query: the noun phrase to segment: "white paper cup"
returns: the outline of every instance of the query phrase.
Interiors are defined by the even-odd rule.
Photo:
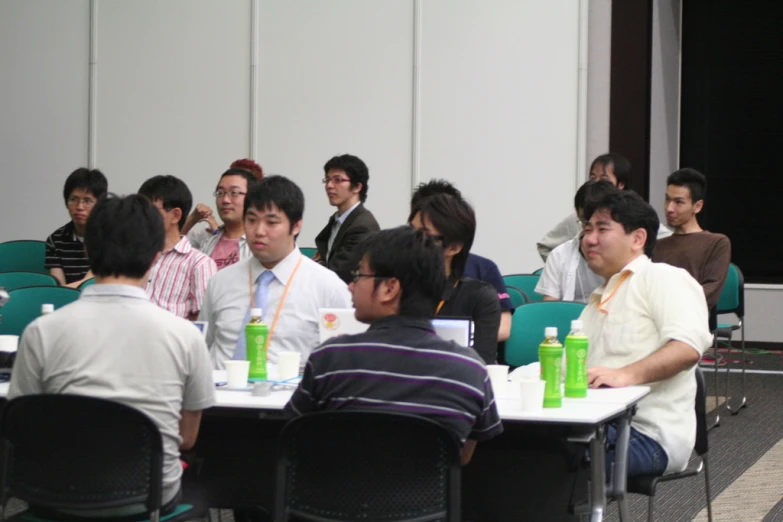
[[[232,360],[224,362],[227,378],[227,388],[232,389],[242,389],[248,387],[248,379],[250,362],[246,360]]]
[[[507,395],[508,377],[508,373],[509,367],[506,365],[487,365],[487,369],[490,380],[492,384],[494,396],[499,397]]]
[[[5,352],[12,353],[16,352],[18,348],[19,336],[13,335],[0,335],[0,352]]]
[[[520,409],[523,411],[538,411],[543,409],[543,404],[546,381],[539,379],[522,379],[518,381],[520,397]]]
[[[301,355],[299,352],[286,351],[278,353],[278,373],[277,380],[282,381],[287,380],[299,376],[299,371],[301,359]]]

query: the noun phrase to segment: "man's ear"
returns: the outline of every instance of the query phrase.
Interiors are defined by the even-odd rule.
[[[356,194],[360,193],[363,188],[363,184],[359,182],[358,182],[351,188],[351,192],[354,194]]]
[[[298,236],[301,231],[302,227],[302,220],[300,220],[295,223],[294,224],[292,231],[292,235],[297,236]]]
[[[170,216],[174,224],[178,225],[182,217],[183,213],[181,208],[177,207],[174,207],[170,212]]]
[[[704,200],[698,200],[694,205],[694,213],[697,214],[703,209]]]
[[[463,244],[459,243],[455,243],[448,246],[444,248],[444,254],[447,256],[455,256],[461,252],[463,248]]]
[[[638,248],[643,253],[647,239],[647,233],[646,229],[642,228],[638,228],[632,232],[633,244],[634,248]]]
[[[401,300],[402,287],[399,280],[395,278],[382,279],[377,291],[378,297],[383,304],[389,304]]]

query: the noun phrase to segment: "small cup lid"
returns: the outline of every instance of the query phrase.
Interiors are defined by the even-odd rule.
[[[251,311],[251,317],[262,317],[262,309],[260,308],[252,308]]]

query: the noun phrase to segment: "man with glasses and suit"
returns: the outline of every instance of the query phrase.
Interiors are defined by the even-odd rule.
[[[367,199],[369,173],[366,164],[358,157],[348,154],[331,158],[324,166],[325,177],[323,179],[327,196],[331,205],[338,209],[321,232],[317,235],[315,240],[318,251],[315,260],[332,270],[346,283],[350,282],[350,272],[356,265],[357,261],[354,257],[354,250],[364,236],[381,228],[371,212],[362,205]]]

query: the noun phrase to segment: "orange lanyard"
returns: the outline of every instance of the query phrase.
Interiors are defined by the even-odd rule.
[[[601,313],[609,314],[607,310],[603,309],[603,306],[613,298],[615,294],[623,283],[631,276],[632,272],[629,270],[624,273],[609,295],[609,296],[599,302],[598,309]]]
[[[434,316],[438,316],[440,312],[444,305],[445,305],[446,301],[445,299],[441,299],[437,307]],[[454,284],[454,289],[456,289],[459,283],[458,279]]]
[[[299,259],[286,284],[278,306],[267,336],[265,348],[269,346],[280,317],[281,312],[286,298],[293,280],[302,262],[304,256],[300,255]],[[250,307],[255,309],[255,304],[251,266],[252,263],[248,263],[248,274],[250,301]]]

